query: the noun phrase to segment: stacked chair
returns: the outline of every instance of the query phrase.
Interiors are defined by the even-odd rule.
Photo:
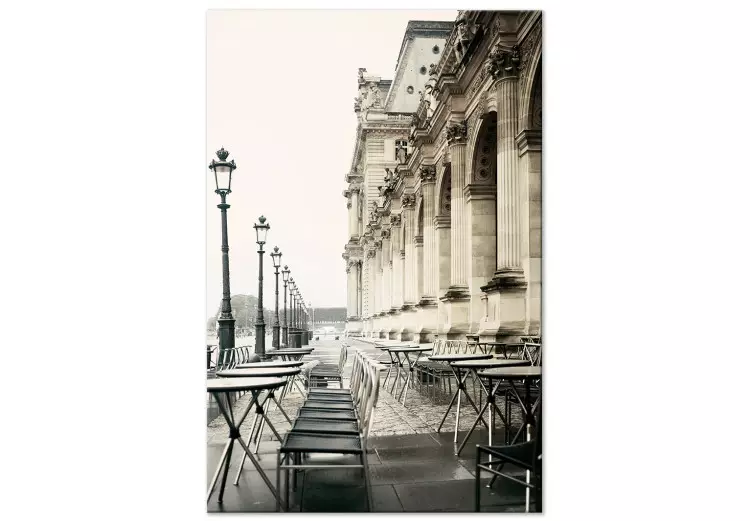
[[[377,404],[381,369],[377,362],[366,357],[361,351],[357,350],[354,357],[350,389],[310,388],[307,399],[300,409],[297,417],[278,450],[277,461],[277,512],[282,508],[281,475],[284,471],[284,509],[288,511],[290,490],[296,487],[296,472],[314,469],[362,468],[367,497],[368,509],[372,511],[372,497],[367,458],[367,439]],[[354,456],[360,463],[338,463],[334,461],[309,461],[307,457],[313,454],[340,454]],[[289,484],[290,470],[292,485]]]
[[[308,384],[311,389],[318,388],[327,388],[329,383],[337,383],[340,389],[343,389],[343,370],[347,360],[348,354],[348,346],[344,343],[341,348],[338,364],[318,364],[311,370],[308,376]]]

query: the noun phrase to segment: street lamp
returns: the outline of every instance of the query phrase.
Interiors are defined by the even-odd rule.
[[[275,246],[274,250],[271,254],[273,265],[275,269],[275,316],[272,331],[272,346],[278,348],[280,343],[280,339],[279,305],[279,270],[281,263],[282,254],[277,246]]]
[[[289,343],[290,347],[297,347],[296,342],[297,339],[295,334],[296,330],[296,285],[293,278],[290,278],[290,314],[291,312],[289,331]]]
[[[221,244],[222,258],[223,292],[220,315],[217,320],[219,333],[219,355],[218,360],[221,365],[235,346],[235,320],[232,315],[230,291],[229,260],[228,254],[227,209],[231,206],[226,203],[226,197],[231,191],[231,180],[233,171],[237,168],[234,160],[226,162],[229,152],[222,148],[215,153],[220,161],[212,160],[208,168],[214,172],[216,187],[215,193],[220,195],[221,203],[217,206],[221,211],[222,246]]]
[[[312,302],[308,302],[308,305],[311,311],[311,335],[314,336],[315,326],[314,311],[314,307],[312,306]]]
[[[256,321],[256,334],[255,353],[262,357],[265,356],[265,325],[263,313],[263,245],[265,245],[267,233],[271,226],[267,224],[265,216],[259,216],[259,224],[254,224],[253,226],[256,232],[256,237],[259,248],[259,280],[258,303],[258,309]]]
[[[287,288],[290,271],[287,265],[285,265],[282,271],[282,277],[284,285],[284,307],[283,316],[282,339],[282,343],[284,346],[288,346],[288,329],[287,306]]]

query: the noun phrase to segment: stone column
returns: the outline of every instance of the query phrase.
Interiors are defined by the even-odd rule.
[[[519,154],[516,142],[518,131],[518,66],[521,62],[517,47],[507,51],[498,45],[491,51],[485,67],[488,73],[496,80],[497,116],[497,228],[498,232],[497,249],[497,268],[493,279],[502,279],[501,286],[518,286],[525,284],[521,258],[522,237],[521,232],[521,197],[519,173]]]
[[[356,281],[356,271],[353,261],[348,261],[346,269],[347,275],[347,319],[356,316],[355,305],[355,295],[357,282]]]
[[[424,294],[423,283],[424,278],[423,273],[419,270],[424,268],[424,235],[418,235],[414,237],[415,243],[415,253],[414,257],[415,265],[414,271],[415,275],[415,293],[418,297]]]
[[[363,313],[363,305],[362,300],[363,290],[362,286],[363,280],[362,260],[358,260],[355,265],[356,271],[356,276],[357,280],[356,283],[357,287],[356,302],[356,312],[357,316],[361,318]]]
[[[434,166],[429,166],[421,168],[420,173],[422,186],[423,198],[422,206],[423,210],[423,251],[424,259],[422,271],[423,281],[422,299],[435,299],[437,295],[436,287],[437,279],[437,263],[436,259],[437,255],[437,248],[435,231],[433,222],[435,214],[435,185],[436,175]]]
[[[343,195],[347,199],[348,219],[348,237],[350,238],[355,235],[356,215],[354,214],[352,202],[352,195],[350,190],[344,190]]]
[[[358,237],[360,233],[359,228],[359,199],[360,191],[359,187],[354,187],[350,190],[351,194],[350,201],[351,206],[350,215],[350,237]]]
[[[392,290],[393,300],[391,306],[392,309],[400,309],[403,304],[402,291],[403,284],[402,269],[401,244],[401,237],[402,231],[401,226],[402,218],[400,214],[391,216],[391,235],[392,233],[391,246],[393,267],[392,278]]]
[[[404,235],[404,239],[403,243],[404,247],[404,268],[403,272],[404,292],[404,305],[415,305],[417,302],[417,297],[415,289],[416,273],[414,269],[415,265],[415,246],[414,242],[415,230],[415,221],[414,216],[415,198],[414,194],[402,195],[402,214]]]
[[[451,166],[451,283],[449,290],[450,296],[466,296],[468,291],[467,280],[467,263],[468,259],[467,246],[467,227],[466,206],[463,192],[466,181],[466,138],[467,134],[466,121],[458,123],[449,124],[447,128],[447,140],[450,148]]]
[[[391,251],[390,230],[387,229],[382,231],[381,239],[382,241],[382,264],[383,268],[382,287],[382,301],[380,311],[386,312],[390,311],[392,298],[391,289]]]
[[[374,261],[374,299],[373,314],[380,313],[382,305],[382,250],[381,252],[382,245],[382,241],[378,240],[374,242],[374,250],[375,254]]]

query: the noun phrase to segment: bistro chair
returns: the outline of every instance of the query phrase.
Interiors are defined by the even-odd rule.
[[[509,480],[526,487],[526,512],[529,512],[529,492],[533,490],[534,498],[534,507],[536,512],[542,512],[542,407],[540,401],[535,420],[536,426],[535,439],[512,445],[491,446],[477,445],[477,451],[475,481],[475,512],[481,512],[481,471],[488,472],[493,476],[487,487],[492,486],[497,477]],[[525,482],[503,471],[506,465],[527,471]]]
[[[330,383],[338,383],[340,389],[343,389],[343,370],[347,360],[348,354],[348,345],[343,343],[340,352],[339,360],[337,365],[329,364],[319,364],[309,373],[309,386],[311,389],[320,387],[327,388]]]
[[[290,489],[296,485],[296,472],[315,469],[362,468],[366,488],[368,509],[372,511],[372,497],[367,459],[367,438],[370,430],[379,392],[380,368],[377,363],[364,357],[361,352],[357,352],[356,387],[356,398],[351,405],[353,409],[345,409],[346,404],[339,402],[323,402],[316,397],[308,399],[303,409],[309,404],[308,410],[321,410],[330,413],[352,412],[354,418],[346,417],[310,418],[299,416],[295,421],[290,432],[286,435],[277,455],[277,511],[281,511],[281,471],[285,473],[284,481],[286,488],[284,508],[288,510]],[[338,454],[354,456],[360,463],[342,463],[335,461],[304,461],[311,454]],[[288,483],[290,469],[292,473],[292,487]]]

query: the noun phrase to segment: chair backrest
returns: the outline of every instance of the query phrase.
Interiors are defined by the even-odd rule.
[[[541,366],[542,350],[542,346],[540,343],[536,343],[526,342],[523,348],[524,354],[523,358],[530,361],[532,366]]]
[[[363,447],[366,451],[367,440],[371,429],[379,396],[381,367],[374,361],[368,358],[364,360],[363,364],[366,368],[367,378],[367,391],[363,409],[360,415],[361,432],[363,441]]]

